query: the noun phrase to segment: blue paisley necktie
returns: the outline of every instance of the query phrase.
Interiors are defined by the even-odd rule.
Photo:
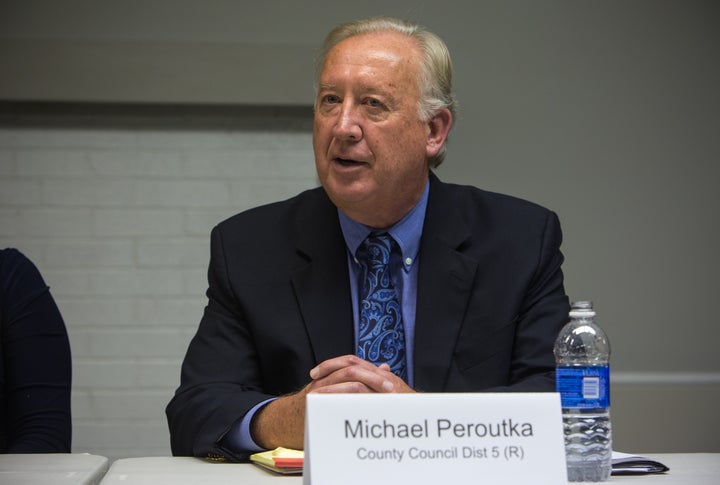
[[[390,257],[395,242],[389,234],[385,233],[378,235],[370,235],[361,245],[358,250],[358,259],[363,268],[363,279],[361,288],[360,319],[358,341],[358,356],[377,365],[387,363],[395,374],[407,382],[405,334],[402,319],[402,314],[397,293],[393,284],[389,267]]]

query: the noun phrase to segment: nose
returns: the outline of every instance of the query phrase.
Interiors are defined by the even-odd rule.
[[[362,129],[359,120],[359,116],[357,112],[350,101],[346,99],[338,113],[337,118],[333,128],[333,135],[337,138],[344,141],[359,141],[362,137]]]

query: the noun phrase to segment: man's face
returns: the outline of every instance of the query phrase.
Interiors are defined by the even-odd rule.
[[[315,107],[313,142],[318,176],[329,197],[346,215],[362,223],[375,227],[387,227],[403,217],[419,200],[428,177],[428,138],[431,131],[429,123],[420,122],[418,107],[419,93],[418,80],[420,52],[413,40],[396,33],[382,32],[355,36],[341,42],[330,51],[322,68]]]

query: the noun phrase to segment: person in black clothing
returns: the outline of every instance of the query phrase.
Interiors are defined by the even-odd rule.
[[[0,252],[0,453],[69,453],[71,449],[71,357],[68,335],[60,312],[36,266],[17,249],[5,249]]]
[[[183,361],[180,386],[166,409],[173,454],[243,462],[254,452],[278,447],[303,448],[306,397],[309,393],[548,392],[555,390],[553,345],[570,309],[563,285],[560,220],[555,213],[534,203],[476,188],[443,182],[433,171],[442,161],[455,110],[450,54],[442,39],[418,25],[392,18],[368,18],[338,26],[329,33],[318,57],[313,139],[316,167],[321,186],[284,201],[250,209],[219,223],[212,231],[206,308]],[[376,269],[386,265],[378,286]],[[367,260],[370,250],[385,257]]]

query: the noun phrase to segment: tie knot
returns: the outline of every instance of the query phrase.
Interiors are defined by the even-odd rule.
[[[358,251],[358,256],[361,261],[366,261],[370,266],[379,265],[388,266],[393,245],[395,241],[387,232],[380,234],[371,234],[362,243]]]

